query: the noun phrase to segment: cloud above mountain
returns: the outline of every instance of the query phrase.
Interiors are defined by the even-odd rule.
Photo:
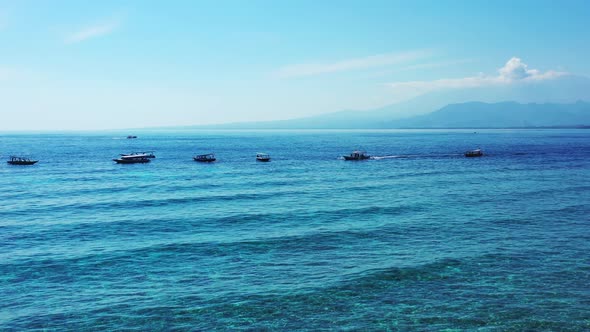
[[[529,69],[527,64],[517,57],[513,57],[508,60],[504,66],[498,69],[498,75],[487,75],[481,74],[477,76],[458,78],[450,78],[425,81],[413,81],[388,83],[387,85],[393,89],[395,93],[406,95],[412,95],[416,96],[433,91],[444,89],[455,89],[481,87],[497,85],[504,85],[549,80],[557,78],[568,74],[569,73],[550,70],[545,72],[535,69]]]
[[[505,66],[499,69],[500,77],[504,79],[523,79],[536,76],[539,74],[539,70],[534,70],[528,69],[528,65],[522,62],[521,58],[513,57],[505,64]]]

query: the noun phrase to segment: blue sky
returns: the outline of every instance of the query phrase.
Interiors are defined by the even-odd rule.
[[[200,124],[293,118],[348,109],[370,109],[403,100],[447,86],[457,87],[511,82],[516,73],[527,79],[548,79],[565,73],[590,77],[589,1],[578,1],[222,1],[0,1],[0,130],[49,129],[97,129]],[[511,72],[499,73],[501,67]]]

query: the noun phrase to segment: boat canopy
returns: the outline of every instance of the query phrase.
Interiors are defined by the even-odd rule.
[[[123,159],[142,158],[155,158],[155,154],[154,156],[153,152],[131,152],[133,153],[125,154],[120,154]]]
[[[31,161],[30,158],[14,156],[10,156],[10,160],[13,161],[23,161],[27,162]]]
[[[121,156],[125,156],[142,155],[153,155],[153,151],[145,151],[143,152],[134,152],[126,154],[120,154]]]
[[[196,155],[194,158],[200,160],[215,160],[215,155],[213,153],[209,153],[209,154]]]

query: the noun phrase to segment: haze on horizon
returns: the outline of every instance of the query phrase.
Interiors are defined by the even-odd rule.
[[[101,1],[87,2],[65,1],[0,1],[0,130],[85,130],[198,125],[233,122],[292,119],[351,109],[368,110],[439,91],[529,84],[569,77],[590,77],[590,30],[588,26],[590,3],[583,1],[497,1],[490,3],[471,1],[304,1],[288,2],[266,1]]]

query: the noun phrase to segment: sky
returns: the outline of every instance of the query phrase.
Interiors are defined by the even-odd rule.
[[[413,98],[438,89],[507,84],[522,80],[546,80],[565,75],[590,76],[590,1],[393,1],[300,0],[296,1],[148,1],[59,1],[0,0],[0,130],[86,130],[193,125],[234,122],[289,119],[345,110],[367,110]]]

